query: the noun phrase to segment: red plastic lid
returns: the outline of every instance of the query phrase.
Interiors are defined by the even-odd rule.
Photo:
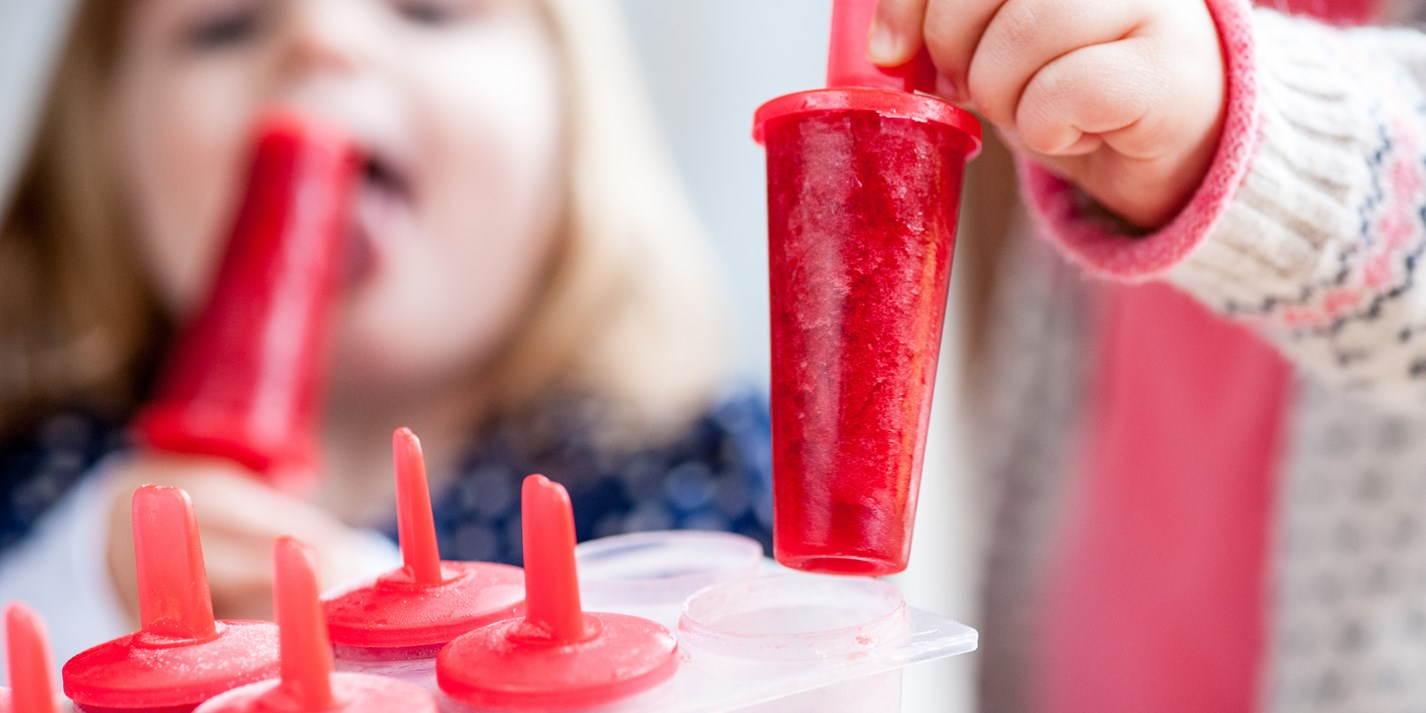
[[[50,667],[50,650],[44,624],[32,610],[17,601],[7,605],[5,615],[9,678],[12,688],[10,692],[0,691],[0,711],[15,713],[58,713]]]
[[[525,598],[524,573],[517,567],[492,563],[442,562],[439,557],[426,474],[419,440],[409,429],[401,428],[392,435],[397,485],[398,531],[404,565],[375,579],[371,584],[338,595],[324,604],[332,642],[342,646],[362,648],[409,648],[443,644],[482,625],[517,615]]]
[[[220,695],[201,706],[196,713],[243,713],[265,711],[272,713],[387,713],[393,711],[416,713],[435,713],[436,705],[430,693],[414,685],[393,679],[359,674],[333,674],[333,656],[323,617],[314,565],[308,548],[293,538],[280,538],[274,548],[276,613],[281,634],[281,678],[242,687]]]
[[[267,622],[214,620],[196,519],[187,493],[177,488],[146,485],[135,491],[133,502],[133,528],[139,585],[141,630],[80,653],[65,664],[62,671],[64,693],[81,707],[123,710],[146,710],[195,705],[233,687],[274,677],[278,672],[278,634],[276,626]]]
[[[815,113],[848,112],[874,112],[884,117],[942,124],[958,132],[964,139],[964,152],[968,161],[980,152],[982,144],[982,132],[980,123],[972,114],[936,97],[890,90],[850,87],[804,91],[782,96],[766,102],[755,112],[753,137],[760,144],[765,143],[766,127],[773,122]]]
[[[677,669],[676,638],[666,627],[638,617],[581,611],[574,553],[575,539],[571,504],[566,489],[538,474],[525,479],[522,494],[522,523],[527,593],[527,615],[484,626],[453,641],[437,657],[437,677],[440,688],[454,699],[477,708],[508,711],[571,710],[602,705],[646,691],[671,677]]]
[[[762,105],[755,114],[753,137],[760,144],[765,142],[767,122],[815,112],[870,111],[889,117],[944,124],[963,134],[966,139],[965,151],[967,160],[979,153],[982,139],[980,124],[974,116],[950,103],[934,97],[914,92],[934,90],[936,69],[924,49],[907,64],[892,69],[874,65],[867,56],[868,35],[875,12],[876,0],[836,0],[834,4],[827,78],[828,89],[809,90],[779,97]]]

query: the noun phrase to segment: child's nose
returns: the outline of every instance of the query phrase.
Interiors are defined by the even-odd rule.
[[[358,68],[370,60],[377,48],[379,41],[373,7],[376,3],[347,0],[290,0],[286,4],[284,21],[287,38],[286,57],[289,68],[298,71],[349,71]]]

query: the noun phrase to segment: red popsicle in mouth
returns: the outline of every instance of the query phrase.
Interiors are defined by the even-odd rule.
[[[58,713],[50,666],[50,647],[43,622],[30,608],[18,602],[11,602],[5,611],[8,670],[11,691],[0,690],[0,713]]]
[[[677,670],[676,639],[670,631],[653,621],[626,615],[584,612],[581,606],[574,553],[575,540],[572,508],[566,489],[541,475],[530,475],[521,489],[526,589],[526,615],[490,624],[457,638],[438,655],[437,678],[441,690],[456,701],[477,708],[505,711],[568,711],[603,705],[645,692],[671,677]]]
[[[386,658],[403,659],[434,657],[439,648],[458,636],[487,623],[516,615],[525,599],[524,573],[516,567],[500,564],[440,560],[425,467],[419,440],[408,428],[400,428],[392,435],[397,487],[398,533],[404,566],[380,576],[367,585],[344,592],[324,603],[332,640],[345,657],[369,660]]]
[[[436,708],[433,696],[419,687],[392,679],[353,673],[333,673],[333,656],[318,594],[318,586],[311,554],[305,546],[293,538],[280,538],[274,546],[275,602],[281,641],[281,676],[279,680],[256,683],[227,692],[202,705],[196,713],[392,713],[434,713]]]
[[[274,677],[278,672],[278,631],[269,621],[215,621],[195,515],[188,495],[178,488],[144,485],[133,496],[133,527],[139,586],[141,631],[86,650],[70,659],[62,669],[64,692],[81,710],[91,713],[116,713],[120,711],[145,711],[151,713],[189,712],[205,700],[234,687]]]
[[[903,570],[907,565],[947,294],[964,165],[980,148],[980,128],[973,116],[938,98],[912,93],[930,87],[935,73],[925,53],[902,68],[878,68],[866,58],[867,37],[876,0],[836,0],[827,89],[790,94],[762,105],[755,118],[754,138],[766,145],[768,166],[772,434],[774,454],[774,548],[777,561],[795,569],[826,573],[884,575]]]
[[[225,458],[278,481],[314,472],[318,456],[316,435],[328,370],[327,356],[334,311],[348,257],[350,200],[362,166],[357,148],[343,132],[314,118],[292,112],[279,112],[263,118],[256,127],[255,149],[243,199],[207,301],[181,330],[157,386],[156,395],[137,419],[137,438],[143,446],[157,451]]]

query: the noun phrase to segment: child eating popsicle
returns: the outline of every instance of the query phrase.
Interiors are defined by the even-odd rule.
[[[1426,704],[1423,556],[1426,552],[1426,414],[1426,295],[1419,276],[1426,239],[1426,36],[1411,28],[1352,28],[1363,21],[1403,22],[1426,5],[1348,0],[1275,1],[1256,8],[1244,0],[881,0],[867,53],[883,66],[901,65],[924,47],[937,67],[939,94],[978,111],[1012,151],[990,151],[969,173],[960,279],[969,279],[977,436],[969,439],[994,501],[975,506],[990,513],[980,693],[988,711],[1380,711],[1414,709]],[[1025,212],[1011,207],[997,156],[1016,159]]]
[[[582,539],[632,530],[686,527],[735,530],[768,541],[768,423],[764,399],[728,383],[716,286],[690,214],[656,146],[609,3],[584,0],[91,0],[79,2],[32,154],[0,223],[0,380],[5,508],[0,516],[0,593],[47,612],[58,657],[130,631],[137,607],[127,502],[140,482],[183,487],[199,513],[214,609],[220,618],[269,614],[272,540],[290,534],[309,544],[325,585],[394,566],[390,432],[405,424],[423,434],[441,553],[447,560],[520,561],[520,479],[546,471],[570,488]],[[196,402],[237,404],[243,419],[215,419]]]
[[[882,64],[901,64],[924,46],[937,65],[942,95],[977,109],[1015,151],[1027,210],[1016,209],[1002,151],[971,165],[961,267],[980,432],[968,441],[989,485],[990,541],[982,663],[986,711],[1399,710],[1426,702],[1423,536],[1426,423],[1418,405],[1426,361],[1418,268],[1423,250],[1423,36],[1412,30],[1346,29],[1352,22],[1407,18],[1420,3],[1307,0],[1254,9],[1241,0],[883,0],[867,49]],[[198,304],[243,174],[241,155],[258,96],[316,111],[344,126],[371,161],[356,212],[380,236],[354,255],[321,437],[326,459],[315,507],[222,464],[145,455],[113,463],[107,484],[162,478],[190,488],[211,532],[213,594],[221,608],[266,601],[266,545],[281,530],[311,543],[331,577],[363,557],[349,523],[368,524],[386,510],[385,432],[407,422],[424,435],[450,498],[438,516],[459,556],[493,560],[510,551],[516,468],[564,473],[546,457],[577,466],[633,451],[617,483],[592,475],[593,502],[621,502],[617,525],[664,524],[669,515],[629,494],[707,482],[709,458],[670,462],[667,449],[629,450],[627,434],[673,421],[695,424],[692,450],[739,453],[748,420],[708,406],[705,331],[688,252],[659,181],[631,185],[621,172],[642,171],[640,127],[611,114],[631,109],[583,46],[599,35],[590,0],[540,3],[528,2],[93,2],[80,18],[50,120],[4,226],[4,334],[15,335],[4,416],[46,416],[75,401],[123,422],[142,404],[166,333]],[[120,496],[82,484],[4,555],[0,586],[20,586],[75,541],[122,555],[125,526],[107,516]],[[85,420],[51,419],[32,442],[68,448],[17,450],[10,502],[50,504],[107,445]],[[86,146],[98,121],[116,136],[115,146]],[[742,502],[748,493],[720,480],[717,502]]]

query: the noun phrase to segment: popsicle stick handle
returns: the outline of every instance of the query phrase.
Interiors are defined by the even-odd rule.
[[[12,602],[6,608],[7,655],[9,667],[9,679],[12,687],[11,704],[13,713],[57,713],[50,669],[50,653],[44,624],[34,612],[22,603]]]
[[[885,68],[873,64],[867,56],[868,39],[878,0],[835,0],[833,4],[832,30],[828,62],[827,83],[829,87],[862,87],[892,89],[908,92],[933,90],[935,83],[935,68],[928,53],[924,49],[909,62],[899,67]]]
[[[275,608],[280,634],[281,666],[281,689],[287,698],[297,703],[301,710],[311,711],[328,710],[335,704],[330,681],[333,666],[333,654],[321,603],[315,569],[309,549],[297,539],[283,537],[274,544]]]
[[[173,487],[146,485],[136,489],[132,502],[133,530],[139,591],[141,628],[144,633],[162,637],[203,641],[213,638],[216,634],[211,598],[196,519],[190,498],[185,491]]]
[[[397,487],[398,538],[404,564],[414,582],[427,585],[441,584],[443,578],[426,471],[420,441],[409,428],[400,428],[392,435]]]
[[[544,633],[557,645],[585,640],[587,633],[580,600],[574,552],[575,538],[572,508],[567,489],[542,475],[530,475],[524,481],[522,491],[522,529],[526,586],[526,628]]]
[[[205,301],[178,333],[154,390],[154,397],[135,419],[138,443],[155,451],[220,457],[245,466],[279,487],[298,487],[320,472],[321,444],[318,433],[329,373],[330,329],[342,287],[349,244],[350,204],[363,164],[359,151],[344,129],[319,117],[291,109],[277,109],[258,118],[254,133],[254,152],[227,243]]]

